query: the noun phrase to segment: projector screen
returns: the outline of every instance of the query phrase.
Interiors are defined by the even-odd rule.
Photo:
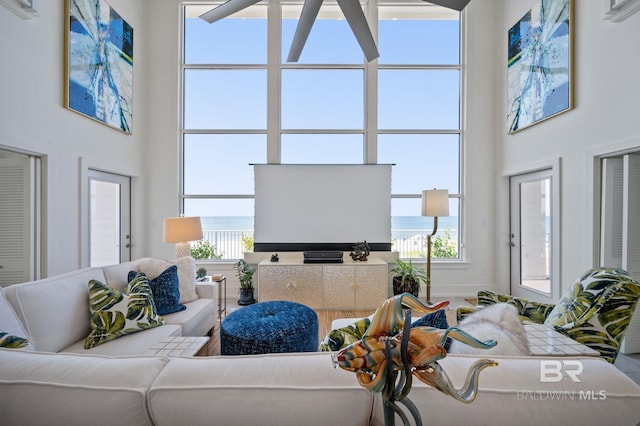
[[[255,182],[255,251],[351,250],[354,243],[367,240],[373,250],[391,250],[391,165],[348,165],[336,164],[324,165],[254,164]]]

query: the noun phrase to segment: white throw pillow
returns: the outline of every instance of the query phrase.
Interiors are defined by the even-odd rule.
[[[21,338],[29,340],[29,337],[27,333],[16,315],[12,305],[7,300],[1,288],[0,289],[0,333],[7,333],[2,335],[2,341],[6,343],[0,343],[0,346],[5,345],[9,345],[9,340],[13,340],[13,337]],[[25,346],[19,345],[21,349],[34,351],[34,347],[30,341],[28,341]]]
[[[469,315],[460,322],[457,327],[480,341],[495,340],[497,345],[489,349],[475,348],[459,341],[453,339],[448,352],[452,354],[462,354],[486,356],[492,355],[501,355],[524,356],[529,355],[528,341],[524,327],[518,315],[518,311],[514,306],[504,303],[500,303],[484,307]]]
[[[151,279],[155,279],[171,265],[177,265],[180,296],[179,304],[186,303],[199,299],[196,289],[196,268],[194,259],[189,256],[170,261],[151,258],[144,258],[139,261],[137,269],[138,272],[143,272]]]

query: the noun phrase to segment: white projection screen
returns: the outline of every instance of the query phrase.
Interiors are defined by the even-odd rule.
[[[391,165],[356,165],[334,164],[322,165],[258,164],[254,166],[255,180],[255,251],[351,250],[354,243],[367,240],[373,250],[391,250]]]

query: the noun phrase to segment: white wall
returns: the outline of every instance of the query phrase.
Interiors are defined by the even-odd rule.
[[[506,133],[506,71],[507,31],[534,4],[534,0],[499,0],[499,13],[495,28],[498,34],[497,43],[497,114],[495,121],[497,138],[496,155],[497,218],[499,236],[496,252],[500,282],[505,289],[508,281],[508,211],[505,191],[506,179],[502,174],[506,171],[526,171],[532,165],[561,159],[561,283],[560,293],[564,292],[578,275],[593,265],[593,168],[588,166],[593,158],[593,152],[606,153],[610,144],[612,150],[640,145],[640,128],[638,124],[640,105],[640,80],[637,73],[640,68],[640,12],[620,23],[611,23],[603,19],[604,4],[601,0],[575,0],[574,86],[575,106],[572,110],[511,135]]]
[[[125,0],[109,0],[110,4],[134,27],[134,102],[133,135],[127,135],[63,108],[64,80],[64,1],[39,1],[40,16],[31,20],[23,20],[4,7],[0,7],[0,26],[2,32],[0,46],[0,146],[27,151],[43,155],[45,160],[44,185],[46,201],[46,217],[43,229],[46,252],[44,273],[52,275],[80,268],[80,158],[89,166],[136,177],[134,185],[133,239],[147,232],[142,228],[144,204],[134,199],[144,192],[143,166],[147,124],[145,107],[147,95],[145,76],[148,72],[145,52],[148,41],[146,36],[144,3]],[[139,257],[143,252],[143,246],[139,243],[134,249],[134,256]]]

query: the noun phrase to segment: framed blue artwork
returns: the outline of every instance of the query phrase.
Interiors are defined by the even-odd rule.
[[[130,135],[133,115],[133,29],[105,0],[66,0],[65,65],[65,106],[72,110]]]
[[[507,113],[508,133],[513,133],[573,108],[572,86],[573,0],[539,0],[508,32],[508,68]]]

